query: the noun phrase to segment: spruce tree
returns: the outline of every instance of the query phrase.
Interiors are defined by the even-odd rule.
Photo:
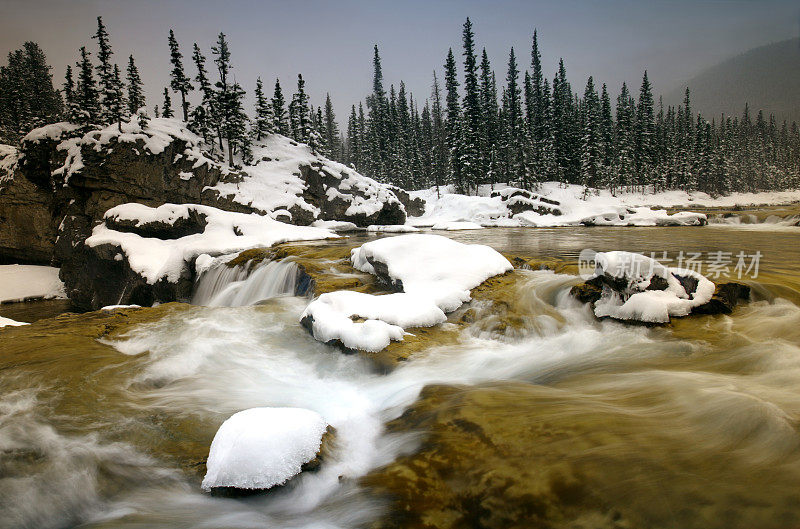
[[[335,115],[329,93],[326,95],[323,124],[323,142],[326,149],[334,159],[340,160],[342,157],[341,146],[339,140],[340,135]],[[354,116],[354,107],[353,114]]]
[[[445,87],[446,93],[445,100],[446,108],[445,113],[446,117],[445,121],[446,145],[449,150],[449,161],[448,166],[449,172],[446,177],[446,181],[452,182],[460,192],[464,192],[465,188],[462,178],[462,170],[460,154],[461,127],[458,88],[459,84],[457,78],[456,65],[452,49],[449,49],[445,64]]]
[[[478,71],[474,40],[471,21],[468,17],[463,26],[462,36],[464,52],[464,81],[463,120],[464,126],[463,135],[464,141],[461,154],[461,164],[463,168],[463,175],[464,183],[468,191],[473,187],[476,191],[480,182],[482,165],[480,158],[481,138],[481,122],[482,114],[478,80]]]
[[[384,180],[387,175],[389,141],[387,127],[387,120],[388,104],[384,90],[382,68],[378,47],[375,45],[373,51],[373,73],[372,92],[367,99],[367,129],[368,140],[365,146],[365,162],[369,162],[366,168],[377,180]]]
[[[305,82],[301,74],[298,74],[297,90],[293,97],[292,102],[294,113],[294,123],[295,140],[308,144],[311,139],[312,127],[308,96],[305,91]]]
[[[255,119],[253,129],[253,134],[256,141],[260,141],[265,137],[272,132],[272,106],[270,102],[266,97],[263,91],[263,84],[261,78],[257,77],[255,93]]]
[[[519,72],[513,47],[510,50],[506,81],[506,109],[505,113],[506,125],[506,147],[505,152],[507,175],[509,179],[526,188],[531,188],[528,180],[525,165],[524,142],[525,135],[524,128],[524,118],[522,112],[522,96],[518,81]]]
[[[127,96],[128,110],[131,115],[136,114],[140,108],[144,107],[146,102],[143,90],[143,85],[137,68],[135,64],[133,55],[130,55],[129,58],[126,77],[127,81]]]
[[[162,108],[162,117],[166,118],[170,118],[174,117],[174,113],[173,113],[171,105],[171,101],[168,88],[165,87],[163,91],[163,96],[164,96]]]
[[[285,105],[285,101],[280,84],[279,79],[276,79],[273,95],[271,101],[274,124],[275,131],[283,135],[288,135],[289,133],[288,119]]]
[[[121,73],[118,65],[114,63],[112,79],[113,83],[111,97],[109,101],[110,106],[108,110],[109,116],[112,122],[116,122],[119,132],[122,132],[122,120],[126,113],[126,103],[123,88],[123,83],[121,77]]]
[[[66,69],[64,85],[63,86],[65,109],[64,119],[67,121],[73,122],[77,120],[75,88],[75,84],[71,65],[67,65]]]
[[[76,87],[75,100],[79,113],[77,122],[83,125],[95,124],[99,123],[100,111],[99,97],[96,83],[94,77],[94,70],[89,57],[90,54],[85,47],[80,47],[81,61],[77,64],[78,74],[78,79]]]
[[[194,89],[189,78],[185,75],[182,60],[183,56],[179,50],[179,46],[172,29],[169,29],[168,43],[170,51],[170,61],[172,65],[170,86],[173,90],[181,95],[181,106],[183,114],[183,121],[189,122],[189,107],[186,97],[188,92]]]
[[[111,61],[112,52],[107,29],[102,21],[102,17],[97,16],[97,29],[95,34],[92,38],[97,39],[98,43],[98,64],[96,68],[98,73],[100,96],[100,119],[105,125],[114,121],[111,112],[115,91],[113,72],[113,65]]]
[[[643,77],[636,114],[635,168],[639,185],[644,186],[650,183],[650,177],[654,161],[654,139],[655,127],[654,102],[651,87],[645,70]]]
[[[597,186],[602,161],[601,140],[601,111],[599,99],[591,75],[587,82],[583,102],[583,130],[581,146],[581,184],[585,187],[584,194],[589,188]]]
[[[193,109],[190,117],[189,126],[190,130],[203,137],[205,142],[209,143],[213,131],[217,131],[217,136],[221,139],[221,134],[219,130],[215,125],[216,107],[214,90],[209,80],[205,65],[206,60],[196,42],[193,47],[193,52],[192,59],[197,70],[197,74],[195,80],[202,95],[202,102]]]

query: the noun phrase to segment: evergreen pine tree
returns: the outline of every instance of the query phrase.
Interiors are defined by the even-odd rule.
[[[163,96],[164,96],[162,108],[162,117],[167,118],[173,118],[174,114],[171,107],[171,101],[168,88],[165,87],[163,91]]]
[[[654,102],[651,87],[645,70],[643,77],[636,114],[636,134],[634,160],[635,169],[639,185],[644,186],[651,183],[649,178],[654,164],[655,152],[654,145],[655,127]]]
[[[461,151],[461,130],[458,88],[459,84],[457,78],[456,65],[452,49],[449,49],[445,64],[445,86],[446,94],[445,98],[446,110],[445,130],[446,134],[446,145],[449,150],[449,173],[446,178],[455,185],[458,191],[465,192],[460,155]]]
[[[281,88],[279,80],[276,79],[273,95],[271,100],[273,121],[275,131],[280,134],[285,135],[289,134],[288,118],[285,106],[285,100]]]
[[[329,93],[326,95],[324,114],[324,118],[322,122],[323,130],[323,142],[328,153],[335,159],[342,159],[342,154],[339,139],[340,134]],[[353,115],[356,113],[353,107]]]
[[[123,88],[123,83],[121,77],[121,73],[118,65],[114,63],[112,79],[113,82],[111,96],[109,100],[109,107],[108,111],[110,119],[117,124],[119,132],[122,132],[122,120],[126,113],[126,103]]]
[[[478,71],[474,40],[471,21],[468,17],[463,26],[462,36],[464,52],[464,84],[463,117],[464,129],[462,133],[464,141],[460,155],[464,183],[468,191],[473,187],[476,191],[480,182],[483,164],[480,159],[481,135],[481,122],[482,114],[478,80]]]
[[[129,58],[126,77],[127,81],[127,96],[128,110],[131,115],[136,114],[140,108],[145,107],[145,98],[142,87],[143,85],[137,68],[135,64],[133,55],[130,55]]]
[[[113,122],[113,118],[111,115],[115,90],[113,74],[113,65],[111,61],[112,52],[107,29],[102,21],[102,17],[97,16],[97,29],[95,34],[92,38],[97,39],[98,43],[98,61],[97,70],[99,82],[100,98],[100,113],[99,117],[103,124],[107,124]]]
[[[188,92],[194,89],[189,78],[185,75],[182,60],[183,56],[179,50],[179,46],[172,29],[169,32],[168,41],[170,52],[170,61],[172,65],[171,77],[171,81],[170,85],[173,90],[181,95],[181,107],[183,114],[183,120],[188,122],[189,116],[188,103],[186,97]]]
[[[77,65],[78,73],[78,79],[76,87],[75,99],[79,114],[77,121],[83,125],[98,124],[100,116],[100,109],[98,92],[94,77],[93,67],[89,58],[90,53],[84,47],[80,47],[81,59]]]
[[[254,93],[255,97],[255,118],[253,130],[253,135],[256,141],[260,141],[265,137],[272,132],[272,107],[271,102],[264,96],[262,79],[258,76]]]
[[[205,65],[206,60],[196,42],[193,47],[192,59],[197,70],[197,74],[195,78],[198,88],[202,96],[202,100],[201,104],[194,107],[191,114],[189,122],[189,128],[197,134],[202,136],[207,144],[210,142],[212,131],[216,131],[218,137],[221,137],[219,130],[215,125],[215,117],[216,113],[215,102],[215,94],[209,79]]]

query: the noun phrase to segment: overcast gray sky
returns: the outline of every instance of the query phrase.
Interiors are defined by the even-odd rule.
[[[461,27],[467,15],[472,19],[478,46],[486,48],[499,79],[504,78],[509,48],[513,45],[523,68],[530,62],[530,41],[534,28],[538,29],[543,64],[549,78],[562,56],[574,88],[582,89],[589,74],[608,84],[613,95],[624,80],[638,87],[643,70],[647,68],[657,93],[667,92],[706,67],[753,47],[797,36],[800,8],[797,0],[617,0],[499,1],[412,0],[408,1],[350,0],[339,1],[171,0],[0,0],[0,52],[4,56],[27,40],[37,41],[45,50],[59,87],[67,64],[76,62],[78,48],[85,44],[94,52],[95,17],[101,14],[110,32],[115,60],[122,66],[133,52],[147,87],[148,105],[160,104],[160,92],[168,82],[167,30],[174,28],[187,60],[194,41],[210,56],[210,47],[221,30],[229,37],[236,79],[251,93],[260,74],[271,92],[275,77],[279,77],[286,93],[293,93],[297,72],[302,72],[315,105],[330,91],[342,126],[346,121],[345,111],[370,90],[372,44],[379,45],[387,84],[404,80],[409,90],[422,100],[429,95],[433,68],[440,71],[449,46],[460,59]]]

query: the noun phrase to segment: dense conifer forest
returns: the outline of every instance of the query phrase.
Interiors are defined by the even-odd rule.
[[[36,43],[28,42],[8,56],[7,65],[0,67],[0,141],[15,144],[32,128],[64,119],[85,126],[118,124],[134,116],[141,127],[152,117],[180,117],[233,165],[250,161],[252,143],[275,131],[307,144],[317,152],[353,166],[361,173],[410,190],[450,184],[463,193],[474,193],[479,185],[506,182],[532,190],[542,181],[556,181],[612,190],[697,190],[720,196],[731,192],[796,188],[800,183],[800,132],[796,123],[782,122],[746,106],[738,116],[704,116],[693,109],[689,87],[681,106],[666,106],[656,98],[646,70],[638,87],[609,87],[589,76],[584,87],[572,89],[563,58],[558,61],[557,73],[551,81],[544,74],[537,34],[534,30],[530,49],[520,53],[512,48],[497,71],[484,49],[479,49],[470,19],[463,24],[461,48],[443,53],[443,71],[431,73],[431,93],[416,97],[407,91],[404,83],[386,88],[378,46],[374,47],[372,88],[364,100],[353,104],[341,130],[329,95],[318,107],[311,104],[301,73],[288,100],[277,78],[269,95],[260,76],[253,91],[254,109],[246,108],[246,89],[231,77],[231,53],[226,36],[221,32],[207,54],[195,43],[187,59],[172,30],[167,39],[171,66],[169,86],[159,90],[163,98],[148,111],[142,81],[133,56],[123,58],[124,70],[115,61],[108,30],[99,16],[93,46],[80,48],[75,66],[68,66],[61,90],[56,90],[44,53]],[[184,64],[194,67],[188,74]]]

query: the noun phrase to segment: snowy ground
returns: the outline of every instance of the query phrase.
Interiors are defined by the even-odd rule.
[[[471,223],[483,226],[528,226],[545,227],[579,225],[585,223],[596,225],[618,225],[641,226],[668,225],[697,225],[703,215],[685,213],[670,216],[665,209],[651,209],[658,208],[727,207],[753,205],[773,205],[800,201],[800,190],[790,191],[755,193],[735,193],[728,196],[715,198],[701,192],[670,191],[653,193],[622,193],[615,196],[604,190],[592,190],[588,194],[582,186],[546,182],[541,184],[535,194],[550,200],[557,201],[561,215],[541,214],[530,211],[514,215],[499,196],[491,197],[492,188],[483,185],[476,196],[455,195],[451,186],[441,187],[439,197],[434,188],[412,192],[410,196],[420,198],[426,201],[425,215],[409,218],[407,224],[414,226],[430,226],[436,229],[465,229],[468,225],[459,228],[459,223]],[[507,188],[503,183],[493,187],[495,191]]]
[[[65,298],[64,285],[59,279],[59,269],[54,267],[31,265],[0,265],[0,303],[35,299]]]

